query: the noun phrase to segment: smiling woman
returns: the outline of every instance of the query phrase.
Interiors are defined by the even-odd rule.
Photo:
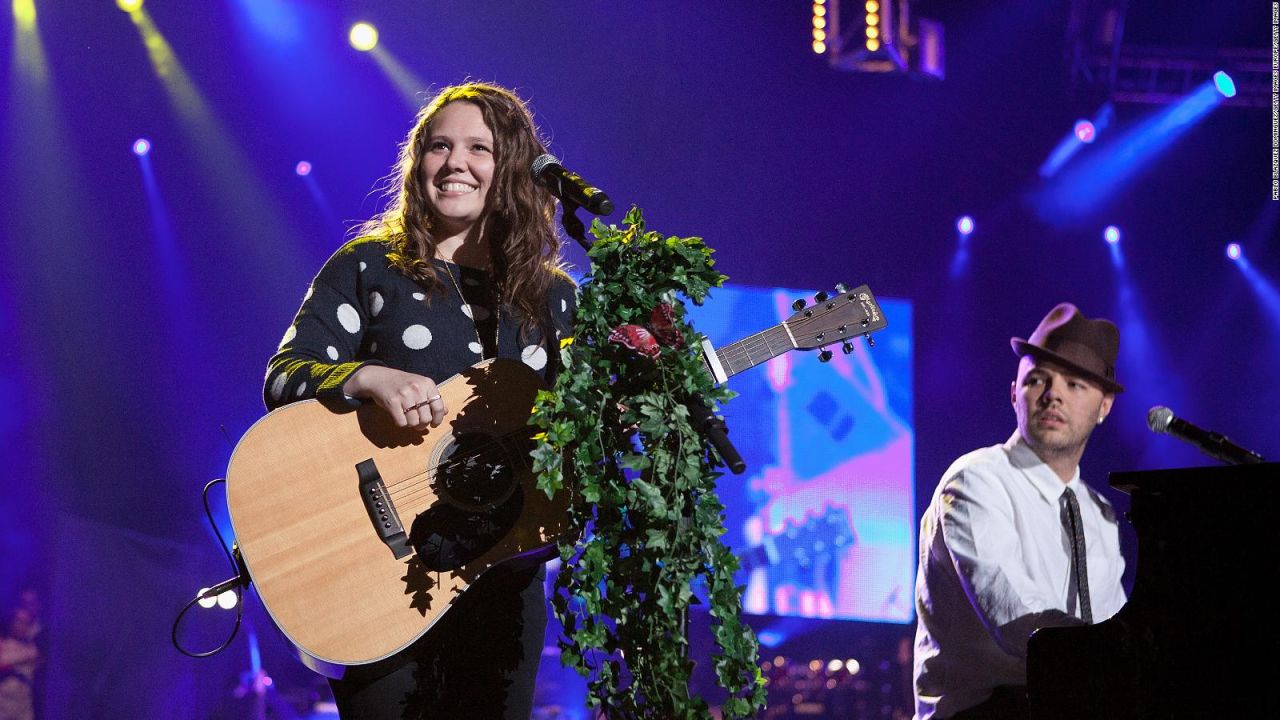
[[[267,371],[263,398],[270,409],[308,398],[341,413],[369,401],[375,406],[359,412],[393,424],[400,437],[427,435],[426,445],[467,437],[462,428],[486,427],[482,415],[512,411],[524,424],[532,401],[517,409],[513,385],[487,397],[467,381],[446,385],[445,381],[477,366],[514,368],[541,384],[555,380],[561,337],[570,333],[575,303],[574,285],[560,268],[559,241],[552,223],[553,198],[535,185],[528,168],[545,149],[526,105],[508,90],[489,84],[472,83],[444,89],[421,110],[403,145],[390,183],[388,208],[359,229],[358,237],[339,249],[317,274]],[[546,619],[542,564],[468,568],[423,568],[394,562],[393,584],[424,582],[422,592],[454,582],[455,595],[435,597],[428,605],[437,618],[419,639],[388,658],[348,668],[332,686],[343,719],[417,717],[427,707],[442,717],[529,718]],[[405,541],[421,560],[432,540],[418,536],[419,519],[444,513],[465,516],[457,527],[500,525],[533,503],[507,488],[486,502],[459,503],[465,489],[443,488],[449,465],[469,466],[469,461],[429,464],[425,451],[419,463],[433,471],[396,479],[389,463],[379,461],[376,480],[387,488],[389,509],[409,530]],[[417,501],[434,493],[438,499],[421,513],[398,501],[411,493]],[[417,595],[395,592],[389,601],[408,607]],[[351,576],[373,572],[374,566],[351,560]],[[456,388],[470,386],[481,399],[462,399]],[[371,536],[363,510],[353,524]],[[456,454],[466,442],[442,443]],[[372,443],[367,456],[381,459]]]

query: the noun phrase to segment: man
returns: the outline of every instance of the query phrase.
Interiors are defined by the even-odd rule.
[[[916,597],[918,618],[914,664],[917,719],[1027,718],[1025,658],[1029,635],[1041,626],[1097,623],[1114,615],[1125,604],[1118,524],[1111,504],[1080,481],[1079,462],[1093,429],[1105,420],[1121,387],[1114,379],[1120,333],[1110,320],[1086,318],[1073,304],[1062,303],[1051,310],[1028,339],[1010,339],[1020,363],[1010,392],[1018,427],[1007,442],[963,455],[945,472],[922,519]]]

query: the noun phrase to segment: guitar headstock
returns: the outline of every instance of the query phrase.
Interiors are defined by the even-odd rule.
[[[827,345],[840,344],[846,354],[853,351],[852,340],[860,335],[873,345],[870,334],[887,327],[887,320],[869,288],[865,284],[849,290],[842,284],[836,286],[836,293],[832,295],[822,292],[815,294],[814,304],[806,307],[804,300],[798,300],[792,305],[797,311],[783,323],[787,330],[796,349],[823,348],[821,358],[824,362],[831,358],[831,351],[826,349]]]

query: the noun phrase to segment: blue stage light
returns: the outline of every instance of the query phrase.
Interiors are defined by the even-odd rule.
[[[958,218],[956,225],[957,231],[963,236],[967,236],[972,234],[975,228],[974,219],[970,216],[966,215]]]
[[[1119,228],[1113,225],[1108,225],[1104,231],[1104,239],[1109,243],[1114,244],[1119,242],[1121,235]]]
[[[1093,142],[1096,137],[1096,127],[1092,122],[1086,119],[1083,119],[1076,122],[1074,126],[1074,133],[1076,138],[1082,143],[1089,144]]]
[[[139,157],[147,155],[151,149],[151,145],[150,141],[144,138],[139,138],[132,144],[132,152]]]
[[[1225,71],[1219,71],[1213,74],[1214,84],[1220,94],[1228,98],[1236,96],[1236,88],[1233,79]]]
[[[1228,258],[1234,261],[1239,261],[1242,256],[1242,250],[1239,244],[1234,242],[1227,245],[1226,254]]]
[[[312,170],[312,164],[305,160],[297,163],[295,169],[296,174],[303,177],[308,176]]]

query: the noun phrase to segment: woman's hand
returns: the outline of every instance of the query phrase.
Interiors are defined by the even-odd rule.
[[[342,392],[353,397],[373,400],[388,413],[399,427],[409,427],[420,430],[438,426],[443,422],[447,409],[435,383],[429,378],[383,366],[366,365],[355,372],[344,384]]]

